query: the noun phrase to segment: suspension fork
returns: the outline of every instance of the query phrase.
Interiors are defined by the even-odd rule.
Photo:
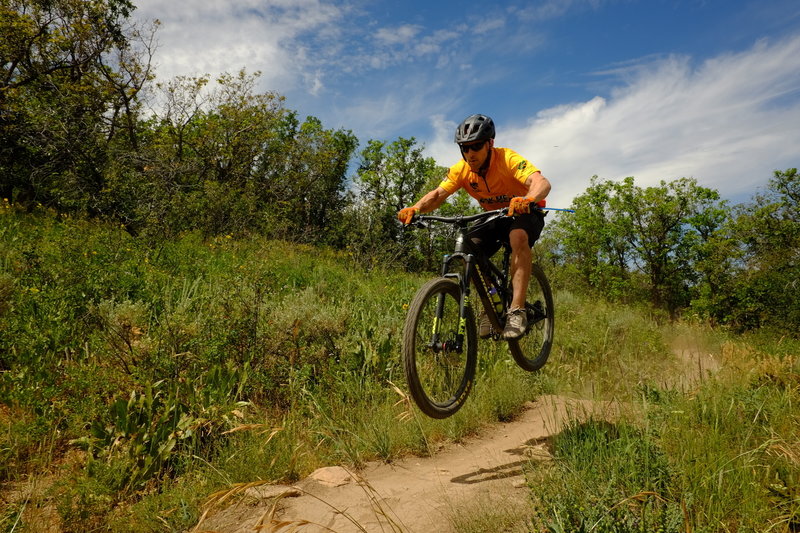
[[[431,344],[434,350],[453,350],[459,353],[463,350],[464,340],[466,333],[467,314],[471,304],[470,300],[471,290],[469,282],[474,268],[474,255],[467,253],[457,252],[444,257],[442,267],[442,277],[455,279],[460,288],[459,311],[459,322],[454,345],[446,346],[441,340],[442,317],[444,313],[445,295],[439,293],[432,329]],[[463,273],[453,271],[452,264],[458,260],[463,262]]]

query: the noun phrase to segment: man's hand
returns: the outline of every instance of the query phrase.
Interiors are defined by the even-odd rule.
[[[406,207],[399,211],[397,216],[400,221],[407,225],[411,222],[415,214],[419,213],[419,208],[415,207]]]
[[[530,213],[530,204],[536,202],[535,198],[525,197],[515,197],[511,199],[507,215],[510,216],[521,214]]]

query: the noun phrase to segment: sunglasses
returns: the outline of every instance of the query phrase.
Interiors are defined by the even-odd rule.
[[[468,145],[459,145],[461,152],[465,154],[472,150],[473,151],[480,151],[485,145],[487,141],[477,143]]]

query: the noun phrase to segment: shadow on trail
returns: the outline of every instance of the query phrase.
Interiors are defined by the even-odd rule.
[[[529,440],[517,447],[503,451],[511,455],[526,457],[520,460],[507,463],[490,468],[481,468],[475,471],[451,478],[450,482],[460,484],[464,484],[468,485],[518,476],[523,475],[523,466],[529,464],[535,459],[530,453],[531,449],[543,448],[546,454],[545,456],[549,458],[552,448],[552,437],[548,436]]]

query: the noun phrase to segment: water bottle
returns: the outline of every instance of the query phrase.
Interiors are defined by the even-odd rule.
[[[490,298],[494,306],[497,313],[501,313],[502,305],[501,299],[495,287],[491,286],[489,289]]]

